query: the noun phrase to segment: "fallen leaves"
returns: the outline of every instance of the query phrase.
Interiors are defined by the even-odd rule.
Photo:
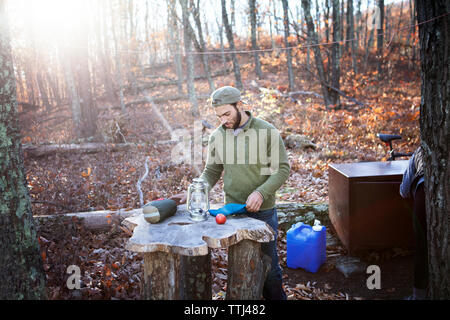
[[[302,283],[295,284],[295,287],[290,287],[285,285],[285,290],[287,294],[288,300],[349,300],[352,298],[346,293],[339,292],[337,293],[333,293],[327,292],[332,288],[327,284],[325,284],[323,289],[316,287],[317,282],[312,282],[312,283],[308,281],[306,284]]]
[[[44,268],[47,276],[47,283],[48,295],[50,299],[140,299],[140,281],[142,270],[142,257],[125,249],[125,244],[128,238],[127,234],[123,233],[113,225],[108,233],[95,233],[85,229],[81,222],[76,219],[72,219],[65,224],[57,223],[41,225],[41,231],[40,242]],[[81,271],[81,288],[77,290],[71,290],[67,288],[66,283],[69,276],[67,269],[71,264],[79,267]]]
[[[91,172],[92,171],[90,167],[86,169],[88,170],[85,172],[84,171],[81,173],[82,177],[86,178],[90,176]]]

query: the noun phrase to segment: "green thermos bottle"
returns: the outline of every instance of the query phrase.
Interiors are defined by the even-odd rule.
[[[149,223],[158,223],[162,221],[175,214],[177,210],[177,205],[175,201],[170,199],[165,199],[159,200],[152,201],[144,205],[143,208],[144,219]]]

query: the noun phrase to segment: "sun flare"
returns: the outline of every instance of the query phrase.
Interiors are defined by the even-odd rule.
[[[15,19],[23,20],[23,25],[24,31],[32,34],[36,41],[43,41],[68,40],[72,37],[78,34],[82,34],[86,29],[89,17],[91,13],[89,9],[89,3],[85,0],[41,0],[37,1],[21,0],[13,0],[9,5],[11,13]]]

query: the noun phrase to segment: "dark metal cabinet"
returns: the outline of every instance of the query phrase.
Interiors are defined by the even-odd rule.
[[[403,175],[408,163],[407,159],[402,161],[376,162],[366,162],[339,164],[330,164],[329,169],[329,216],[332,224],[342,242],[350,252],[362,249],[377,249],[393,247],[409,247],[413,245],[412,211],[412,202],[401,198],[399,190]]]

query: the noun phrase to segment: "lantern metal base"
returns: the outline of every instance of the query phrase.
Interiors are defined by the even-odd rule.
[[[208,212],[197,213],[195,212],[189,212],[189,218],[194,221],[203,221],[207,220],[208,216]]]

